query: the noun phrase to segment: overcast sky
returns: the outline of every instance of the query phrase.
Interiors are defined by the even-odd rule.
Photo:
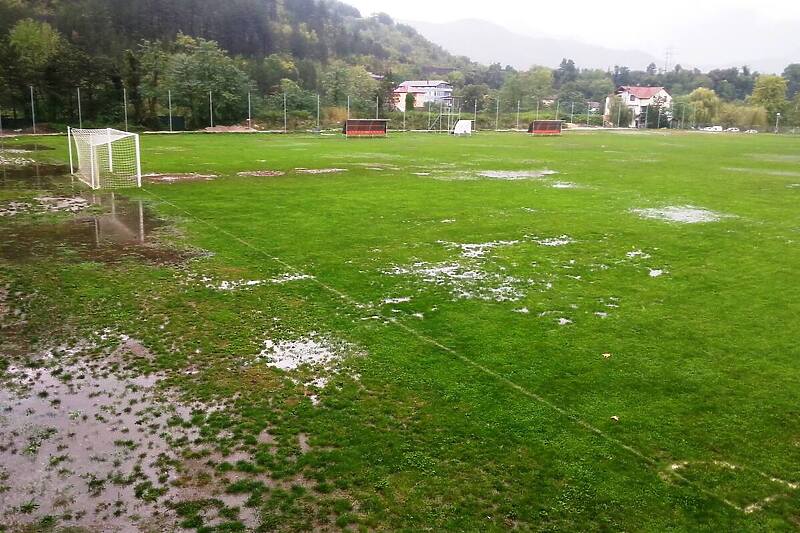
[[[668,48],[673,48],[676,62],[691,65],[737,63],[747,60],[800,55],[800,0],[665,0],[661,2],[603,2],[576,0],[541,2],[533,0],[462,0],[447,2],[424,0],[343,0],[359,9],[363,16],[382,11],[399,20],[442,22],[471,18],[489,20],[521,33],[572,38],[613,48],[638,49],[663,58]],[[665,8],[659,12],[658,5]]]

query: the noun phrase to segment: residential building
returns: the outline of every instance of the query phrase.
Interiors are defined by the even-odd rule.
[[[619,86],[613,93],[606,98],[605,107],[606,111],[604,117],[606,123],[616,125],[616,118],[609,115],[611,104],[613,98],[621,98],[625,104],[632,112],[632,116],[629,127],[644,127],[648,108],[652,106],[659,106],[663,109],[667,110],[671,109],[672,97],[664,87]]]
[[[406,99],[407,94],[414,94],[414,107],[424,107],[430,103],[438,104],[443,103],[448,106],[452,103],[453,95],[453,88],[450,84],[443,80],[412,80],[401,83],[393,92],[394,106],[401,111],[405,111]]]

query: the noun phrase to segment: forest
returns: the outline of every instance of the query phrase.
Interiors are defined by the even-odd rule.
[[[194,129],[216,124],[242,123],[250,113],[255,120],[272,128],[284,124],[284,104],[293,126],[315,123],[318,106],[324,122],[340,120],[349,102],[352,114],[390,114],[392,88],[403,79],[444,79],[453,84],[458,101],[469,112],[531,112],[543,102],[561,101],[563,107],[590,119],[591,102],[602,103],[617,85],[655,85],[667,87],[679,106],[692,106],[695,122],[765,126],[774,122],[780,113],[786,125],[799,125],[800,64],[788,65],[782,76],[761,75],[744,66],[703,72],[678,66],[665,73],[652,64],[641,70],[619,65],[610,70],[582,69],[566,57],[558,68],[534,67],[523,72],[500,64],[483,65],[452,55],[386,14],[363,16],[353,7],[331,0],[53,0],[0,0],[0,113],[7,127],[26,128],[33,104],[38,120],[57,132],[68,125],[121,125],[126,118],[130,128],[166,129],[169,110],[181,127]]]

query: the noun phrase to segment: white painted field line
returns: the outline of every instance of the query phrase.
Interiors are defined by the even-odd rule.
[[[658,462],[644,453],[612,436],[573,413],[478,362],[471,359],[442,344],[438,341],[421,333],[394,317],[382,315],[379,309],[370,304],[362,304],[347,294],[331,286],[312,275],[309,280],[358,309],[366,309],[424,342],[440,349],[461,361],[477,369],[523,395],[536,401],[550,408],[579,426],[624,450],[651,466],[658,469]],[[288,270],[299,272],[302,271],[280,258],[271,254],[213,223],[195,216],[185,209],[147,189],[141,189],[150,195],[182,212],[190,219],[203,224],[227,236],[246,247],[277,263]],[[745,512],[744,508],[709,490],[671,469],[660,470],[693,487],[701,493],[726,505],[740,512]]]

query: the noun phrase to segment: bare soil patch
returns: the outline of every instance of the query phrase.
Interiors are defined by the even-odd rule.
[[[236,176],[245,177],[277,177],[285,175],[285,172],[281,171],[273,170],[258,170],[254,171],[250,171],[238,172]]]
[[[186,173],[164,174],[155,174],[148,174],[141,176],[147,181],[153,183],[174,183],[181,182],[204,181],[210,181],[215,179],[219,176],[211,174]]]
[[[631,211],[643,218],[679,223],[688,224],[716,222],[726,218],[732,217],[732,215],[727,215],[703,208],[689,205],[681,206],[669,206],[658,208],[646,208],[632,209]]]

